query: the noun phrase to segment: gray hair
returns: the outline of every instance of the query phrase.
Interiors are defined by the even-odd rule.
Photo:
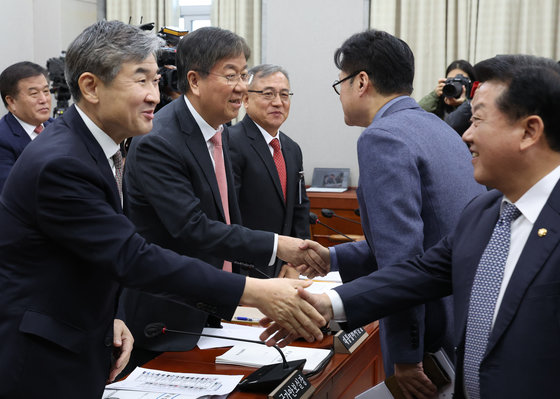
[[[205,77],[218,61],[225,58],[234,57],[243,54],[246,60],[250,57],[250,49],[244,39],[231,31],[215,27],[205,27],[197,29],[193,32],[188,34],[181,39],[177,47],[177,59],[178,87],[182,94],[188,93],[189,85],[187,78],[187,73],[192,70],[198,72]]]
[[[268,64],[262,64],[253,67],[247,72],[251,75],[253,75],[253,79],[251,79],[249,86],[252,87],[257,79],[265,78],[265,77],[269,76],[278,72],[282,73],[287,79],[289,84],[289,76],[287,71],[282,67],[278,65]]]
[[[146,59],[149,55],[154,55],[157,61],[158,50],[163,46],[163,41],[154,34],[143,30],[135,26],[125,24],[119,21],[108,21],[102,20],[88,27],[69,45],[65,59],[65,77],[74,101],[78,102],[82,97],[78,82],[80,76],[85,72],[89,72],[97,76],[105,84],[110,84],[118,74],[124,62],[140,62]]]

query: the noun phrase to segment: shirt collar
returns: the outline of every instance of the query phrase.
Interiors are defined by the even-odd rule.
[[[395,98],[384,104],[376,114],[373,120],[374,121],[382,117],[389,107],[398,101],[404,98],[409,97],[407,96],[399,96]]]
[[[534,224],[551,194],[554,188],[560,179],[560,166],[558,166],[529,189],[515,204],[521,213],[533,224]],[[502,203],[502,207],[504,201],[512,202],[504,196]]]
[[[116,144],[113,139],[102,130],[80,109],[78,105],[76,105],[76,109],[85,124],[101,147],[106,157],[110,159],[120,148],[119,144]]]
[[[270,135],[267,131],[258,124],[255,121],[255,125],[257,126],[266,142],[269,146],[273,139],[278,138],[278,140],[280,144],[280,148],[281,148],[281,144],[278,132],[277,131],[277,135],[275,136]]]
[[[219,130],[223,129],[223,125],[217,130],[210,126],[196,110],[189,100],[185,94],[184,99],[189,110],[193,116],[201,131],[205,140],[205,141],[209,141],[215,134]]]

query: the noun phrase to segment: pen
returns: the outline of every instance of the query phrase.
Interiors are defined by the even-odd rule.
[[[254,319],[246,317],[238,316],[240,317],[234,317],[233,320],[240,321],[247,321],[256,322],[259,320],[255,319]]]

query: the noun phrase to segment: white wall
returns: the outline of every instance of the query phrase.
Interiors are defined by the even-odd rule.
[[[263,0],[263,31],[262,54],[263,62],[282,65],[290,75],[291,86],[294,93],[289,117],[281,129],[302,146],[306,183],[310,184],[314,167],[344,167],[351,168],[350,185],[357,186],[358,180],[358,170],[356,142],[363,128],[345,126],[339,98],[331,87],[339,72],[333,62],[334,51],[351,35],[367,28],[368,2],[363,0]]]
[[[21,61],[31,61],[46,67],[46,61],[52,57],[58,57],[61,53],[80,32],[97,20],[98,8],[97,0],[0,0],[0,35],[2,39],[0,43],[0,72],[11,64]],[[0,108],[0,115],[4,115],[7,111],[1,103]]]

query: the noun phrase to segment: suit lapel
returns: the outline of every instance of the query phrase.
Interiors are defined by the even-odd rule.
[[[31,140],[29,136],[20,124],[12,114],[8,113],[6,116],[6,122],[10,128],[14,136],[17,137],[17,141],[23,149]]]
[[[176,116],[180,126],[181,130],[185,135],[186,146],[190,150],[203,173],[212,191],[216,207],[220,210],[223,219],[225,222],[225,217],[213,164],[209,153],[207,144],[199,127],[187,106],[182,96],[174,102]]]
[[[269,147],[256,124],[247,116],[241,121],[244,124],[247,135],[251,141],[251,145],[254,150],[262,161],[269,174],[270,177],[274,183],[277,194],[281,200],[282,203],[285,204],[281,185],[275,163],[270,151]]]
[[[529,286],[545,264],[547,259],[560,242],[560,202],[560,184],[557,184],[546,204],[536,220],[507,287],[497,316],[496,321],[488,342],[487,353],[492,350],[513,320]],[[547,229],[547,234],[540,238],[537,231],[541,228]]]
[[[112,189],[113,195],[113,202],[117,204],[117,210],[123,211],[116,181],[108,161],[101,147],[76,110],[74,105],[65,111],[62,117],[67,124],[69,125],[72,131],[80,136],[92,158],[97,165],[101,173]],[[125,192],[123,187],[123,193]]]

